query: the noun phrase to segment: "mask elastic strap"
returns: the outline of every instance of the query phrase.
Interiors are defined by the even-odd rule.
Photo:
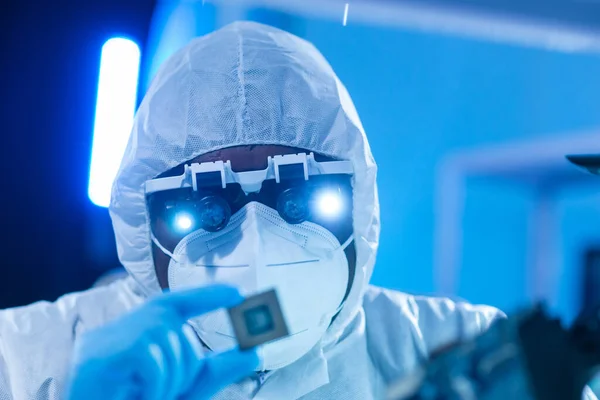
[[[344,306],[345,304],[345,300],[340,303],[340,304],[336,309],[331,315],[331,318],[335,315],[339,313]]]
[[[333,312],[323,314],[321,319],[321,323],[325,323],[325,321],[329,320],[339,313],[344,306],[346,301],[347,300],[343,300],[339,305]],[[340,251],[344,251],[353,241],[354,239],[354,235],[350,235],[349,237],[339,248]]]
[[[345,300],[340,303],[340,305],[333,311],[328,313],[324,313],[321,318],[319,325],[324,324],[329,324],[332,318],[339,313],[344,306],[345,304]]]
[[[354,240],[354,235],[350,235],[346,241],[341,245],[339,247],[335,248],[333,250],[329,250],[325,251],[329,254],[330,257],[333,256],[339,252],[343,252]]]
[[[151,233],[151,239],[154,244],[166,255],[176,262],[179,263],[178,259],[174,256],[174,254],[165,248],[158,240],[154,235],[155,234]]]
[[[348,239],[344,242],[340,248],[343,252],[350,244],[354,239],[354,234],[350,235]]]

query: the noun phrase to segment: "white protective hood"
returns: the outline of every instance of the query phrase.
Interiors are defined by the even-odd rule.
[[[232,146],[269,144],[298,147],[328,156],[352,161],[355,170],[354,189],[354,232],[357,249],[357,267],[352,289],[343,309],[327,332],[323,344],[334,342],[361,307],[363,295],[373,270],[379,235],[379,208],[376,185],[376,167],[362,126],[349,94],[326,60],[312,44],[289,33],[267,26],[250,22],[237,22],[210,34],[193,40],[164,63],[154,79],[138,111],[126,151],[113,187],[110,208],[120,260],[148,297],[161,292],[152,260],[149,221],[144,198],[144,182],[170,169],[207,152]]]

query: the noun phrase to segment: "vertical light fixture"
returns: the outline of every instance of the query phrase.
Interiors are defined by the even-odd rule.
[[[109,205],[112,184],[117,172],[127,144],[134,117],[136,105],[140,63],[140,50],[137,44],[128,39],[118,37],[107,40],[102,48],[98,86],[88,189],[88,195],[91,201],[98,206],[105,207]]]

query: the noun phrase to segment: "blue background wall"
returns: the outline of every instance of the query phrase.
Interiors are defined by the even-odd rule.
[[[303,34],[324,53],[347,86],[357,106],[380,168],[379,181],[382,216],[381,246],[373,283],[413,292],[434,292],[433,262],[434,190],[436,168],[441,159],[455,150],[561,134],[600,125],[600,55],[561,53],[434,34],[358,25],[350,22],[345,28],[341,23],[311,20],[305,22]],[[472,179],[468,184],[464,222],[464,249],[457,295],[474,302],[489,303],[510,310],[526,301],[527,214],[534,205],[530,189]],[[600,238],[600,203],[599,199],[579,200],[578,193],[569,193],[570,199],[562,207],[565,249],[565,278],[562,282],[559,310],[567,314],[577,307],[579,282],[576,278],[581,262],[577,248],[581,247],[579,231],[586,230],[588,236]]]

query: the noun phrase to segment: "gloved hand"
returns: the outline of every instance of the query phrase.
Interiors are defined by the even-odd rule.
[[[221,284],[202,288],[165,294],[149,301],[136,310],[107,325],[84,334],[76,342],[67,398],[92,400],[133,399],[155,400],[185,399],[206,399],[221,389],[251,374],[259,363],[257,354],[252,350],[243,352],[236,349],[219,354],[204,355],[201,343],[190,326],[185,323],[188,319],[221,307],[229,307],[241,303],[243,298],[236,289]]]

